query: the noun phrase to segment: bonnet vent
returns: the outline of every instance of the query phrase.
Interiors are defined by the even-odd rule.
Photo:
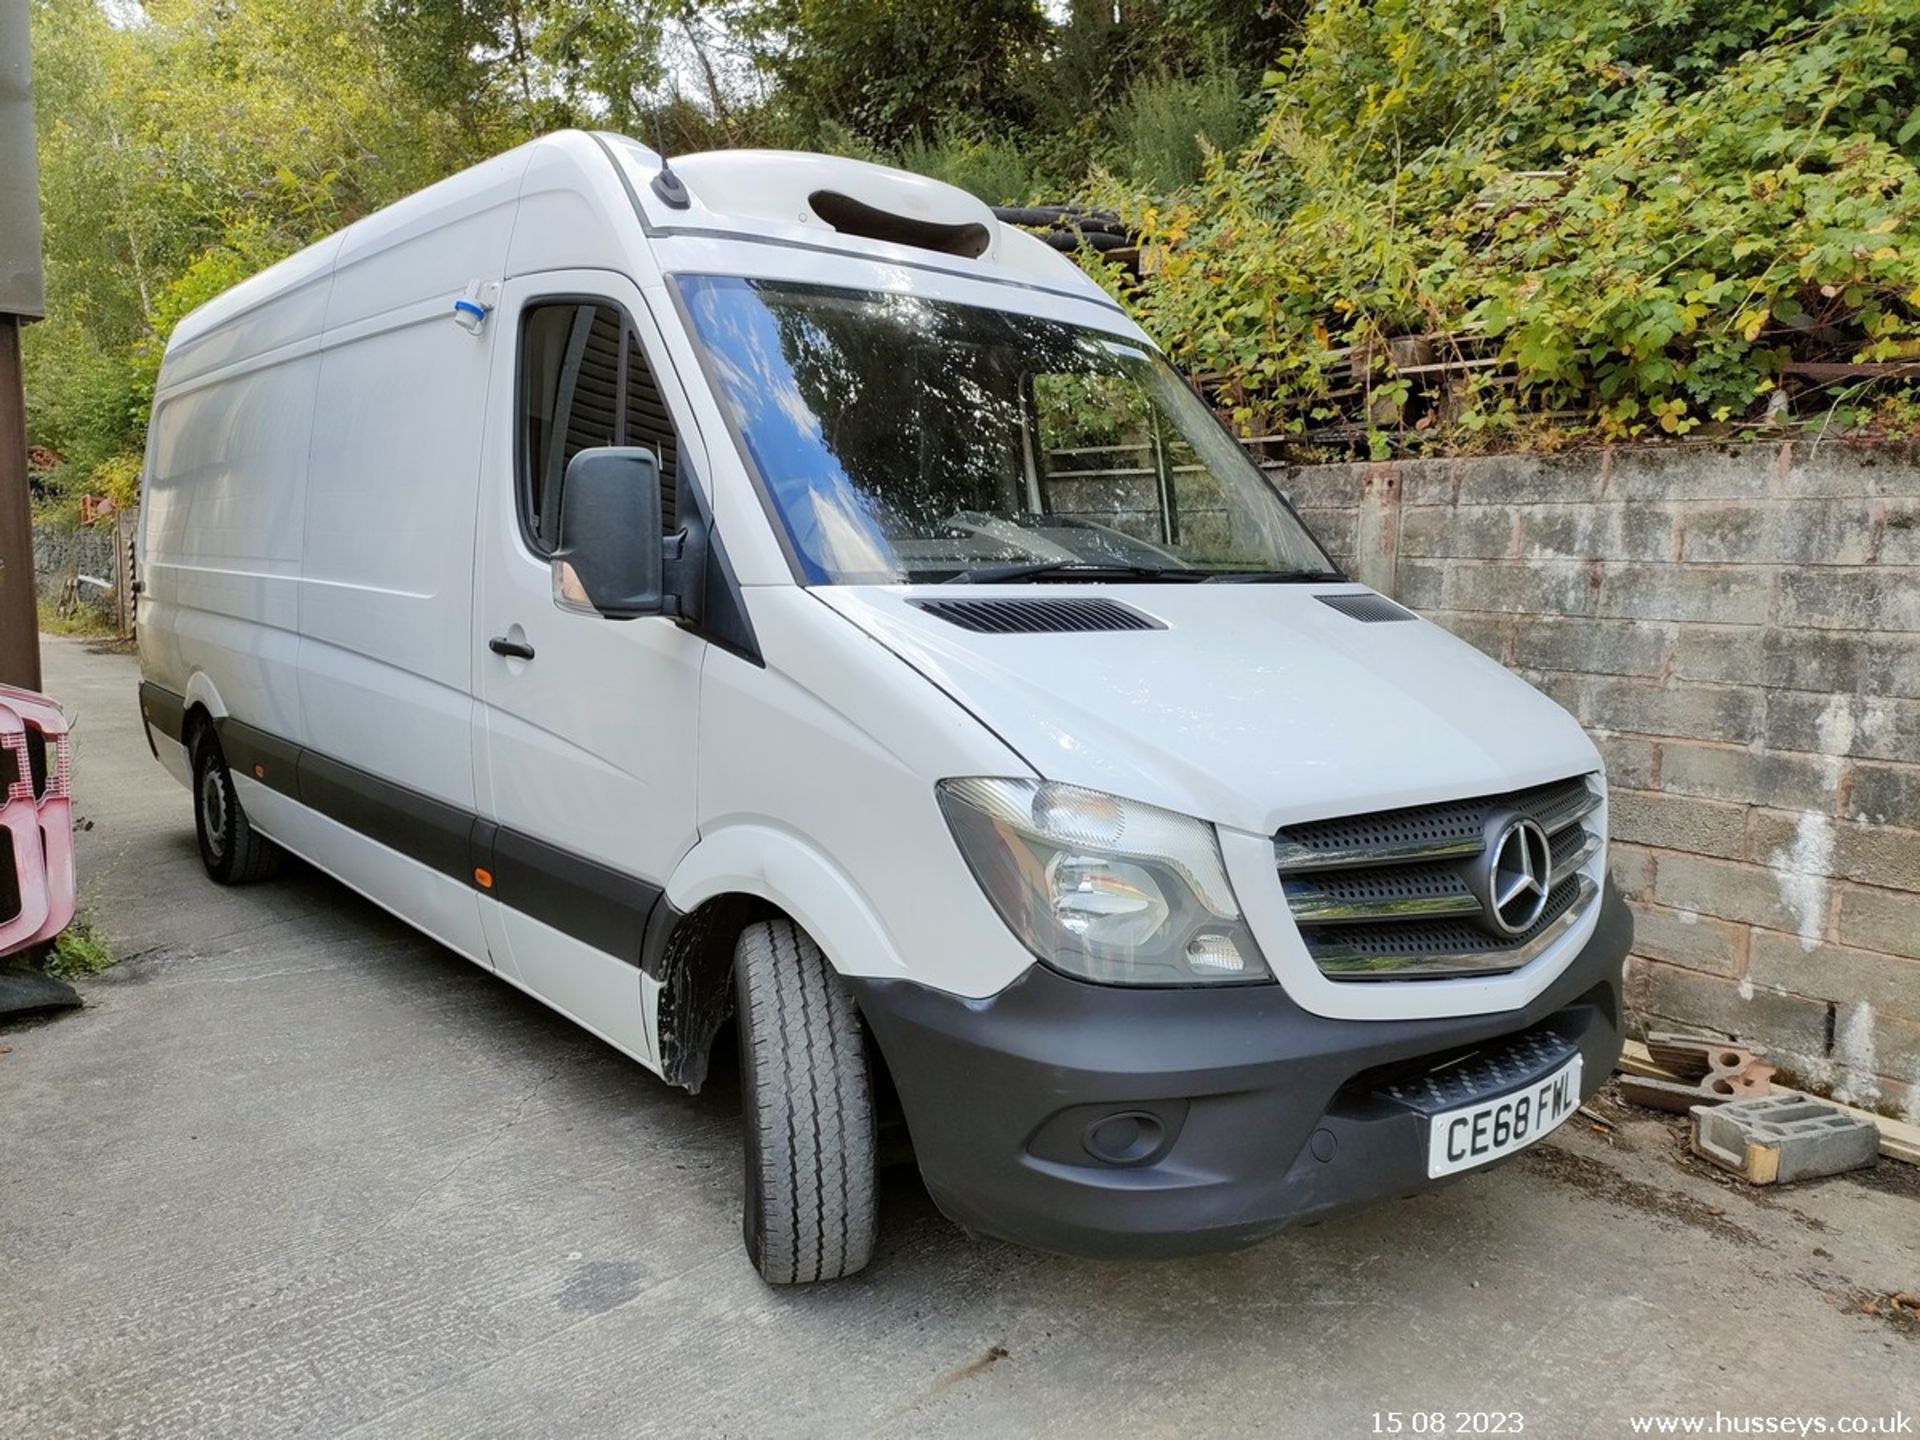
[[[1166,626],[1146,614],[1105,598],[1085,599],[992,599],[914,600],[909,603],[956,626],[979,633],[1022,634],[1137,631],[1162,629]]]
[[[809,204],[819,218],[839,232],[871,240],[923,249],[966,258],[977,258],[987,251],[992,238],[986,226],[976,223],[944,223],[922,219],[874,207],[842,192],[822,188],[809,195]]]
[[[1370,594],[1320,594],[1315,597],[1322,603],[1352,619],[1365,623],[1375,623],[1412,620],[1418,618],[1410,611],[1381,596]]]

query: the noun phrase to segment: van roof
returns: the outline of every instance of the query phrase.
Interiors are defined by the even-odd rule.
[[[658,153],[624,135],[563,130],[537,139],[414,193],[292,255],[202,305],[177,324],[167,346],[170,357],[253,310],[290,298],[318,330],[329,278],[343,255],[363,258],[434,228],[439,219],[512,200],[537,157],[577,172],[580,190],[613,226],[631,223],[607,197],[606,167],[611,163],[647,237],[663,241],[677,235],[800,246],[895,264],[926,264],[982,279],[1036,284],[1111,307],[1112,301],[1076,264],[1035,237],[997,219],[986,205],[959,187],[893,168],[842,157],[764,150],[713,151],[676,158],[670,166],[681,187],[658,183],[664,168]]]

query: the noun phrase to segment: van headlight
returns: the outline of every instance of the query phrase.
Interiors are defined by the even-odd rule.
[[[1271,974],[1236,904],[1212,826],[1195,818],[1074,786],[1035,780],[967,778],[944,780],[936,787],[940,804],[963,855],[990,900],[1014,933],[1045,964],[1081,978],[1109,984],[1166,985],[1270,980]]]

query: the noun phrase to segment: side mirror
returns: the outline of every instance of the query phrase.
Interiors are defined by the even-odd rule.
[[[561,608],[617,619],[662,613],[664,606],[659,464],[653,451],[631,447],[599,447],[583,450],[568,463],[557,500],[558,542],[551,556],[554,599]]]

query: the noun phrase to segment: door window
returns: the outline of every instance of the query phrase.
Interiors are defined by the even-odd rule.
[[[557,533],[559,481],[571,459],[582,450],[602,446],[638,446],[654,451],[659,462],[663,528],[675,530],[678,450],[673,424],[632,322],[618,307],[606,302],[567,300],[537,302],[524,312],[519,340],[519,505],[523,534],[538,554],[550,553]]]

